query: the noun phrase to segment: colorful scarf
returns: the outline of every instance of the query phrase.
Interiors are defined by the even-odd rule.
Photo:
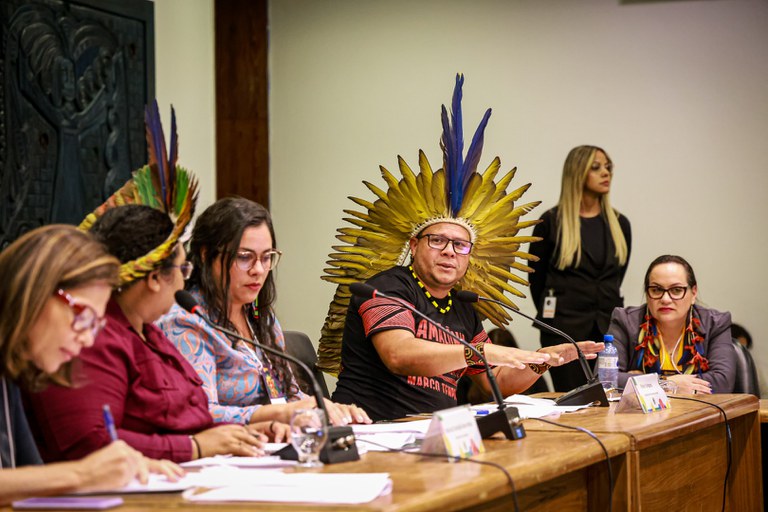
[[[684,331],[683,348],[681,356],[676,365],[683,368],[682,374],[701,374],[709,369],[709,363],[705,355],[703,343],[705,338],[701,335],[701,324],[699,316],[692,306],[688,317],[688,321]],[[640,327],[638,338],[638,344],[635,349],[638,353],[636,359],[636,369],[642,369],[644,373],[662,373],[660,365],[661,341],[656,319],[652,317],[646,307],[644,322]]]

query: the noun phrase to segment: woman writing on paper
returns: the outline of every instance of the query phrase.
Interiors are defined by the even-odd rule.
[[[690,264],[680,256],[665,255],[656,258],[650,265],[643,280],[647,303],[638,307],[616,308],[613,313],[609,331],[614,337],[619,359],[619,387],[624,387],[631,374],[657,373],[676,384],[678,393],[731,393],[735,380],[735,363],[730,331],[731,319],[729,312],[721,312],[696,304],[698,289],[695,274]]]
[[[148,470],[174,478],[183,473],[179,467],[167,461],[150,461],[122,441],[116,441],[80,460],[43,466],[21,405],[19,387],[33,389],[42,387],[50,381],[71,385],[72,379],[72,363],[83,348],[93,345],[96,335],[103,326],[105,306],[117,277],[118,262],[88,235],[70,226],[50,225],[25,234],[0,253],[0,312],[0,350],[3,354],[0,371],[0,504],[31,496],[107,490],[120,488],[137,476],[145,482]],[[101,429],[106,430],[102,420]]]
[[[196,221],[190,244],[190,254],[194,269],[187,288],[197,301],[202,312],[221,327],[237,332],[240,336],[279,350],[285,349],[282,330],[273,310],[276,294],[273,272],[282,254],[277,248],[271,217],[265,207],[244,198],[233,197],[219,200],[204,211]],[[159,322],[160,327],[195,368],[207,393],[210,411],[216,422],[250,423],[276,420],[287,424],[295,410],[314,406],[314,399],[303,394],[286,360],[273,356],[241,340],[233,339],[211,327],[201,318],[175,306]],[[369,423],[368,415],[358,407],[325,401],[332,424]]]

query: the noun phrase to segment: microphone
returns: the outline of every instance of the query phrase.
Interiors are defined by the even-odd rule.
[[[195,298],[188,292],[184,290],[178,290],[174,296],[177,304],[187,311],[200,317],[212,328],[249,344],[269,353],[292,362],[301,368],[311,381],[314,396],[318,408],[322,410],[325,416],[326,428],[328,432],[328,439],[321,451],[320,458],[323,462],[328,464],[359,460],[360,458],[356,445],[355,438],[352,428],[348,426],[329,426],[328,421],[329,417],[321,389],[312,372],[304,362],[297,358],[280,350],[261,344],[241,336],[235,332],[221,327],[212,322],[202,311]],[[296,461],[298,455],[290,444],[274,454]]]
[[[573,345],[576,349],[579,362],[587,379],[587,383],[572,390],[554,401],[559,405],[588,405],[597,402],[600,407],[608,407],[609,404],[603,388],[597,377],[592,371],[583,353],[576,342],[567,334],[497,300],[480,296],[472,291],[462,290],[456,293],[457,299],[466,302],[475,302],[482,301],[497,304],[504,308],[530,320],[539,326],[562,337]]]
[[[471,349],[482,361],[486,369],[486,373],[498,410],[490,414],[477,417],[476,421],[482,438],[488,438],[501,431],[507,439],[523,439],[526,435],[517,407],[506,406],[494,375],[483,353],[479,351],[470,343],[462,339],[400,298],[388,295],[365,283],[357,282],[349,286],[350,292],[359,297],[367,299],[379,297],[393,301],[415,314],[437,328],[442,332],[462,345]]]

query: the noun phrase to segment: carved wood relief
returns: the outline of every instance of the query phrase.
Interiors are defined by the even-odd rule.
[[[39,1],[3,0],[0,22],[2,52],[0,59],[0,248],[24,232],[47,223],[77,223],[130,177],[130,173],[146,161],[143,112],[144,104],[154,96],[154,62],[153,9],[150,1]]]

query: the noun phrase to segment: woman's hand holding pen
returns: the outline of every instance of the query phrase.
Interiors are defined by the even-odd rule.
[[[135,477],[142,483],[146,483],[148,476],[149,468],[145,457],[122,441],[118,440],[111,443],[105,447],[94,452],[79,461],[72,463],[80,483],[75,487],[79,490],[86,491],[115,490],[125,486]]]

